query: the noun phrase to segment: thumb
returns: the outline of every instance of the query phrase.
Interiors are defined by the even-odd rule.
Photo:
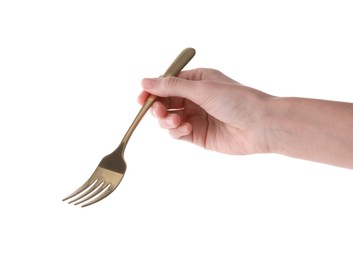
[[[192,81],[183,79],[176,77],[166,77],[164,78],[146,78],[142,80],[142,88],[147,92],[154,95],[162,97],[176,97],[187,98],[195,103],[199,104],[203,101],[203,96],[205,96],[205,90],[201,81]]]

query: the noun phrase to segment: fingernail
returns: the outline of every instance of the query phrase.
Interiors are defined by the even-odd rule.
[[[166,125],[171,126],[173,126],[174,123],[172,118],[168,118],[168,116],[165,120]]]
[[[183,124],[183,125],[179,127],[179,130],[183,132],[184,133],[190,133],[190,126],[186,124]]]

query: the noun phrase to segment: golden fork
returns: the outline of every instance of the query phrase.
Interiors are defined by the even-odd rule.
[[[80,187],[70,195],[63,199],[63,201],[74,198],[68,202],[71,203],[75,202],[74,205],[76,205],[87,202],[81,206],[84,207],[95,203],[103,199],[112,193],[117,187],[121,181],[125,173],[127,167],[124,158],[124,152],[127,144],[131,136],[138,124],[156,99],[157,97],[153,95],[150,95],[140,110],[124,136],[119,146],[110,154],[103,158],[94,172],[88,180]],[[195,50],[192,48],[185,48],[174,61],[163,75],[163,77],[173,76],[177,76],[186,65],[195,55]]]

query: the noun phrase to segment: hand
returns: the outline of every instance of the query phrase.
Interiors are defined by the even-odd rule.
[[[138,96],[138,103],[143,104],[150,93],[159,97],[151,108],[152,112],[158,120],[161,127],[167,129],[173,137],[191,142],[207,149],[230,154],[247,154],[268,152],[268,146],[266,138],[264,121],[266,110],[266,101],[273,97],[267,94],[245,86],[235,81],[216,70],[210,69],[197,69],[182,72],[176,77],[145,79],[141,80],[144,91]]]

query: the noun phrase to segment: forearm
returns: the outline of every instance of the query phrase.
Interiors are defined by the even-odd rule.
[[[267,124],[267,134],[269,142],[270,151],[276,153],[298,158],[329,164],[353,169],[353,104],[347,103],[320,100],[296,98],[273,98],[270,103]]]

